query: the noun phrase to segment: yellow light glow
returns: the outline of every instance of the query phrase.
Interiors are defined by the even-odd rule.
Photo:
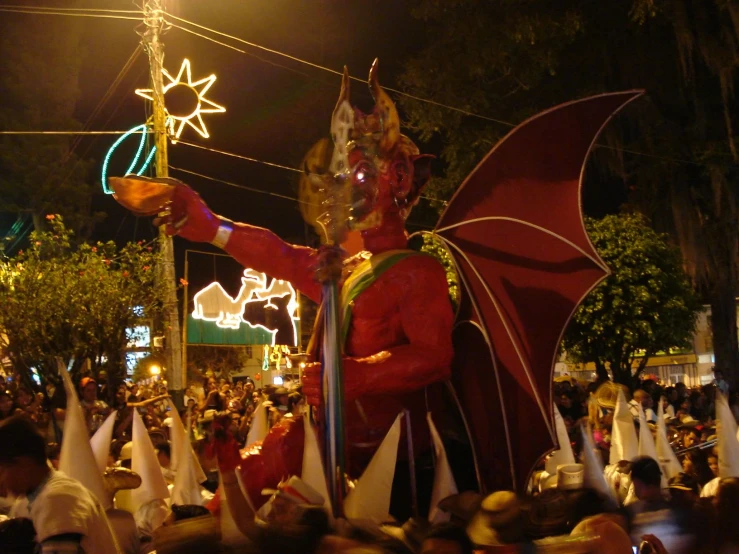
[[[164,103],[166,107],[166,96],[167,92],[178,86],[188,87],[197,96],[197,103],[193,108],[192,112],[184,115],[174,114],[167,112],[167,128],[174,144],[179,139],[185,126],[189,125],[204,138],[210,138],[201,114],[206,113],[221,113],[226,111],[224,107],[206,99],[205,95],[217,78],[214,74],[193,82],[191,74],[191,68],[189,59],[184,59],[176,77],[174,77],[162,67],[162,73],[170,82],[163,87]],[[153,102],[154,89],[136,89],[136,94]]]
[[[151,365],[149,370],[151,375],[158,375],[161,373],[161,369],[158,365],[154,364],[152,365]]]

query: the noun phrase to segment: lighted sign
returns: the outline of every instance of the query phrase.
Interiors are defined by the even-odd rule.
[[[167,105],[166,97],[168,93],[172,96],[177,95],[185,99],[185,108],[175,112],[175,108],[167,108],[167,127],[173,142],[180,138],[185,126],[189,125],[204,138],[209,138],[209,134],[202,118],[202,113],[219,113],[226,112],[225,108],[205,98],[207,92],[217,78],[214,74],[196,81],[192,80],[190,63],[188,59],[184,59],[176,77],[172,77],[163,67],[161,72],[170,82],[163,87],[164,104]],[[136,94],[153,101],[154,89],[136,89]]]
[[[218,282],[213,282],[194,295],[194,309],[191,316],[195,319],[212,322],[221,329],[239,330],[244,325],[251,329],[261,329],[269,335],[268,345],[283,344],[297,345],[297,310],[298,306],[295,290],[289,282],[273,278],[269,283],[266,275],[251,269],[246,269],[241,279],[242,285],[236,297],[231,297]]]
[[[125,175],[133,173],[140,176],[144,172],[151,162],[156,152],[156,146],[151,149],[140,168],[136,170],[138,164],[146,145],[147,131],[147,126],[144,123],[131,129],[119,137],[113,144],[108,151],[103,161],[101,175],[101,181],[105,194],[112,194],[113,190],[108,187],[108,181],[107,176],[109,164],[115,150],[130,136],[135,133],[139,133],[141,137],[138,148],[133,160],[124,174]]]

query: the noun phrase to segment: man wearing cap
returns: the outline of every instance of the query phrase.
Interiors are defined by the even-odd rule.
[[[0,422],[0,443],[3,447],[0,451],[0,488],[4,486],[11,493],[28,502],[28,513],[36,531],[36,539],[40,546],[39,554],[76,554],[81,550],[87,554],[121,554],[104,509],[99,500],[79,482],[50,467],[46,458],[44,440],[33,423],[24,418],[15,416]]]
[[[90,433],[94,433],[103,423],[109,414],[110,409],[106,402],[98,399],[98,392],[97,383],[92,377],[85,377],[80,382],[80,389],[82,398],[80,403],[84,411],[86,422]]]

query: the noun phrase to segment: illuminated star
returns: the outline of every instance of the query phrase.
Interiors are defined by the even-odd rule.
[[[216,80],[216,76],[214,74],[194,82],[192,80],[190,63],[189,59],[184,59],[176,77],[174,77],[162,67],[162,73],[170,82],[163,86],[164,104],[167,105],[166,98],[167,94],[183,93],[192,97],[191,103],[180,112],[174,114],[173,110],[167,109],[167,126],[169,133],[173,138],[173,142],[180,138],[185,125],[189,125],[204,138],[209,138],[209,134],[202,118],[202,113],[219,113],[226,112],[225,108],[205,98],[206,93]],[[136,94],[152,101],[154,93],[153,89],[136,89]]]

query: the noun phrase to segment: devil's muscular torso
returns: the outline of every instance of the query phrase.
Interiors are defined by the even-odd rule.
[[[449,378],[452,355],[451,334],[453,318],[444,269],[433,257],[422,255],[414,255],[403,259],[386,271],[354,300],[351,323],[346,341],[344,362],[347,436],[350,452],[350,471],[356,476],[366,463],[398,414],[405,408],[411,409],[414,438],[426,436],[423,389],[426,385]],[[314,249],[287,244],[268,230],[237,223],[226,248],[227,252],[244,265],[278,278],[288,280],[302,293],[316,301],[320,301],[321,287],[314,277],[319,255]],[[300,473],[300,460],[275,460],[275,472]],[[264,450],[270,443],[287,441],[284,428],[265,441]],[[282,458],[296,456],[286,444],[273,446]],[[245,466],[265,466],[259,470],[272,472],[271,462],[252,460]],[[351,259],[345,275],[351,273]],[[253,469],[249,481],[255,477]]]

